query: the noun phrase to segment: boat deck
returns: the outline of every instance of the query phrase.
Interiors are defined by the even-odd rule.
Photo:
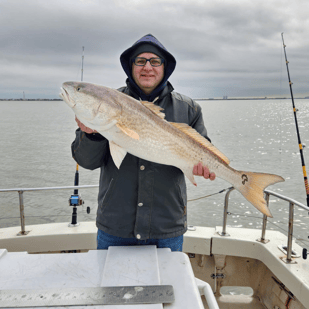
[[[285,263],[283,259],[287,256],[279,249],[279,245],[286,244],[286,237],[278,231],[267,231],[266,237],[271,241],[264,243],[257,241],[260,237],[260,231],[241,228],[228,228],[229,236],[223,237],[218,234],[222,227],[213,228],[198,227],[193,231],[189,231],[185,234],[184,243],[184,251],[188,254],[190,263],[195,277],[209,284],[213,292],[219,290],[224,295],[216,297],[220,309],[248,308],[253,309],[266,308],[271,309],[286,308],[286,302],[290,302],[289,309],[306,309],[303,304],[309,304],[309,267],[308,262],[298,257],[293,258],[292,263]],[[17,236],[20,227],[0,229],[0,246],[17,255],[23,260],[26,255],[34,259],[36,255],[44,259],[49,255],[55,265],[60,265],[71,256],[75,256],[79,268],[90,267],[84,259],[88,251],[92,254],[92,261],[97,259],[93,258],[101,253],[95,249],[96,245],[96,228],[94,222],[82,222],[79,227],[70,228],[63,223],[28,226],[29,233],[25,236]],[[20,266],[8,272],[8,278],[19,276],[15,281],[21,283],[23,277],[21,271],[26,266]],[[243,295],[239,292],[234,295],[233,288],[252,289],[251,297],[246,289]],[[293,250],[300,253],[302,248],[293,241]],[[64,271],[74,274],[74,269],[71,264]],[[64,251],[68,253],[48,255],[47,252],[59,252]],[[205,298],[202,296],[201,304],[208,308]],[[223,275],[222,279],[213,279],[213,275]],[[75,254],[68,254],[70,250],[85,253]],[[46,253],[44,254],[26,254],[19,251],[26,251],[30,253]],[[163,275],[168,277],[168,272],[164,268]],[[4,267],[0,272],[2,275],[8,268]],[[2,282],[2,288],[10,288]],[[100,279],[94,286],[100,286]],[[166,304],[163,308],[173,308]],[[93,272],[93,276],[98,276],[97,272]],[[294,297],[290,300],[290,291]],[[170,273],[177,273],[174,268]],[[47,271],[51,271],[52,267],[48,267]],[[33,278],[38,277],[32,272]],[[222,291],[227,288],[232,290]]]

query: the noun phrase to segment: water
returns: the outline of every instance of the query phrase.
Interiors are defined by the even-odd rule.
[[[278,174],[285,178],[285,182],[268,187],[268,189],[290,197],[306,205],[306,196],[291,101],[287,100],[269,100],[229,101],[200,101],[203,111],[205,124],[213,143],[230,159],[232,167],[246,171],[257,171]],[[62,101],[46,102],[0,101],[0,153],[1,157],[0,170],[0,189],[66,186],[74,184],[75,163],[71,156],[70,144],[74,140],[76,125],[73,112]],[[67,202],[73,190],[25,192],[24,198],[26,225],[53,222],[70,222],[72,209]],[[188,225],[217,226],[222,224],[224,193],[210,197],[188,202]],[[235,191],[231,193],[229,210],[232,214],[228,218],[228,226],[258,228],[262,226],[261,214],[238,193]],[[19,226],[19,206],[18,193],[0,193],[0,227]],[[197,188],[187,181],[189,200],[215,193],[231,186],[220,178],[213,182],[198,179]],[[287,230],[288,210],[288,203],[271,197],[270,207],[274,218],[269,220],[268,228],[282,231]],[[296,100],[295,105],[299,109],[298,118],[302,141],[308,147],[304,149],[305,160],[309,166],[309,100]],[[86,204],[78,209],[78,221],[95,221],[98,188],[80,190],[82,197]],[[294,235],[302,241],[308,239],[308,212],[296,208],[295,215]],[[90,171],[80,168],[80,185],[98,184],[99,171]],[[91,214],[86,214],[86,206],[91,206]]]

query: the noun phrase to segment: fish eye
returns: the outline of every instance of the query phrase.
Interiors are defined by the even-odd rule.
[[[81,88],[79,87],[78,86],[77,91],[80,91]]]

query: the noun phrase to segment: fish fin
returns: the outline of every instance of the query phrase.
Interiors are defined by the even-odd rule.
[[[127,151],[113,142],[110,141],[109,144],[110,152],[113,160],[117,168],[119,169],[122,162],[127,153]]]
[[[144,106],[151,110],[151,111],[162,119],[166,118],[165,117],[165,115],[166,114],[162,113],[163,108],[157,105],[156,105],[152,102],[144,101],[140,101]]]
[[[139,140],[139,134],[134,131],[128,128],[122,124],[121,123],[117,123],[116,126],[123,132],[130,137],[134,139]]]
[[[184,174],[191,182],[194,186],[197,186],[197,184],[194,177],[193,172],[193,168],[191,169],[192,168],[187,169],[189,168],[185,169],[182,169],[182,171]]]
[[[264,189],[268,186],[276,183],[286,181],[280,176],[272,174],[260,173],[248,172],[238,171],[239,175],[242,179],[241,183],[237,187],[235,184],[235,188],[252,204],[260,211],[268,217],[272,217],[271,213],[264,198]]]
[[[227,164],[231,163],[230,162],[228,158],[219,150],[211,143],[194,129],[190,126],[186,124],[182,123],[176,123],[170,122],[173,126],[177,128],[186,134],[199,143],[205,147],[214,154]]]

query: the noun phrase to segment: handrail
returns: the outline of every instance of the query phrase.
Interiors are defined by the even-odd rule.
[[[288,231],[287,254],[286,263],[292,263],[292,241],[293,235],[294,205],[295,205],[305,210],[309,211],[309,207],[302,204],[295,200],[269,190],[264,190],[265,195],[265,199],[267,203],[267,207],[269,207],[269,199],[270,195],[274,196],[283,200],[289,202],[289,218]],[[229,195],[235,188],[231,186],[225,196],[224,212],[223,217],[223,221],[222,232],[218,234],[224,237],[224,236],[228,236],[230,235],[226,232],[227,220]],[[265,238],[266,231],[267,217],[266,215],[263,215],[263,222],[261,239],[259,241],[263,243],[267,242]]]
[[[25,229],[25,219],[24,210],[23,193],[29,191],[35,191],[56,190],[75,189],[90,188],[94,188],[100,186],[98,185],[82,185],[80,186],[71,186],[51,187],[31,188],[20,188],[4,189],[0,189],[0,192],[18,192],[19,196],[20,217],[21,225],[21,231],[17,234],[18,236],[27,235],[28,233]]]
[[[289,263],[292,261],[292,249],[293,227],[294,209],[294,205],[295,205],[309,212],[309,207],[302,204],[295,200],[269,190],[264,191],[267,204],[269,208],[269,199],[270,195],[271,195],[286,201],[289,202],[289,223],[288,234],[287,253],[287,257],[286,262]],[[25,230],[25,217],[24,212],[23,193],[29,191],[59,190],[74,189],[95,188],[99,185],[82,185],[80,186],[68,186],[52,187],[30,188],[18,188],[4,189],[0,189],[0,192],[18,192],[19,196],[20,215],[21,225],[21,232],[17,235],[26,235],[27,233]],[[228,207],[229,197],[231,192],[236,188],[230,187],[227,192],[225,197],[222,232],[218,234],[224,237],[229,235],[226,231],[227,221]],[[265,235],[266,234],[267,216],[263,214],[263,220],[262,233],[260,241],[264,244],[266,242]]]
[[[4,189],[0,189],[0,192],[12,192],[17,191],[15,192],[23,191],[21,192],[28,191],[36,191],[53,190],[71,189],[89,188],[92,188],[100,186],[98,185],[84,185],[80,186],[68,186],[54,187],[50,187],[32,188],[20,188]]]

